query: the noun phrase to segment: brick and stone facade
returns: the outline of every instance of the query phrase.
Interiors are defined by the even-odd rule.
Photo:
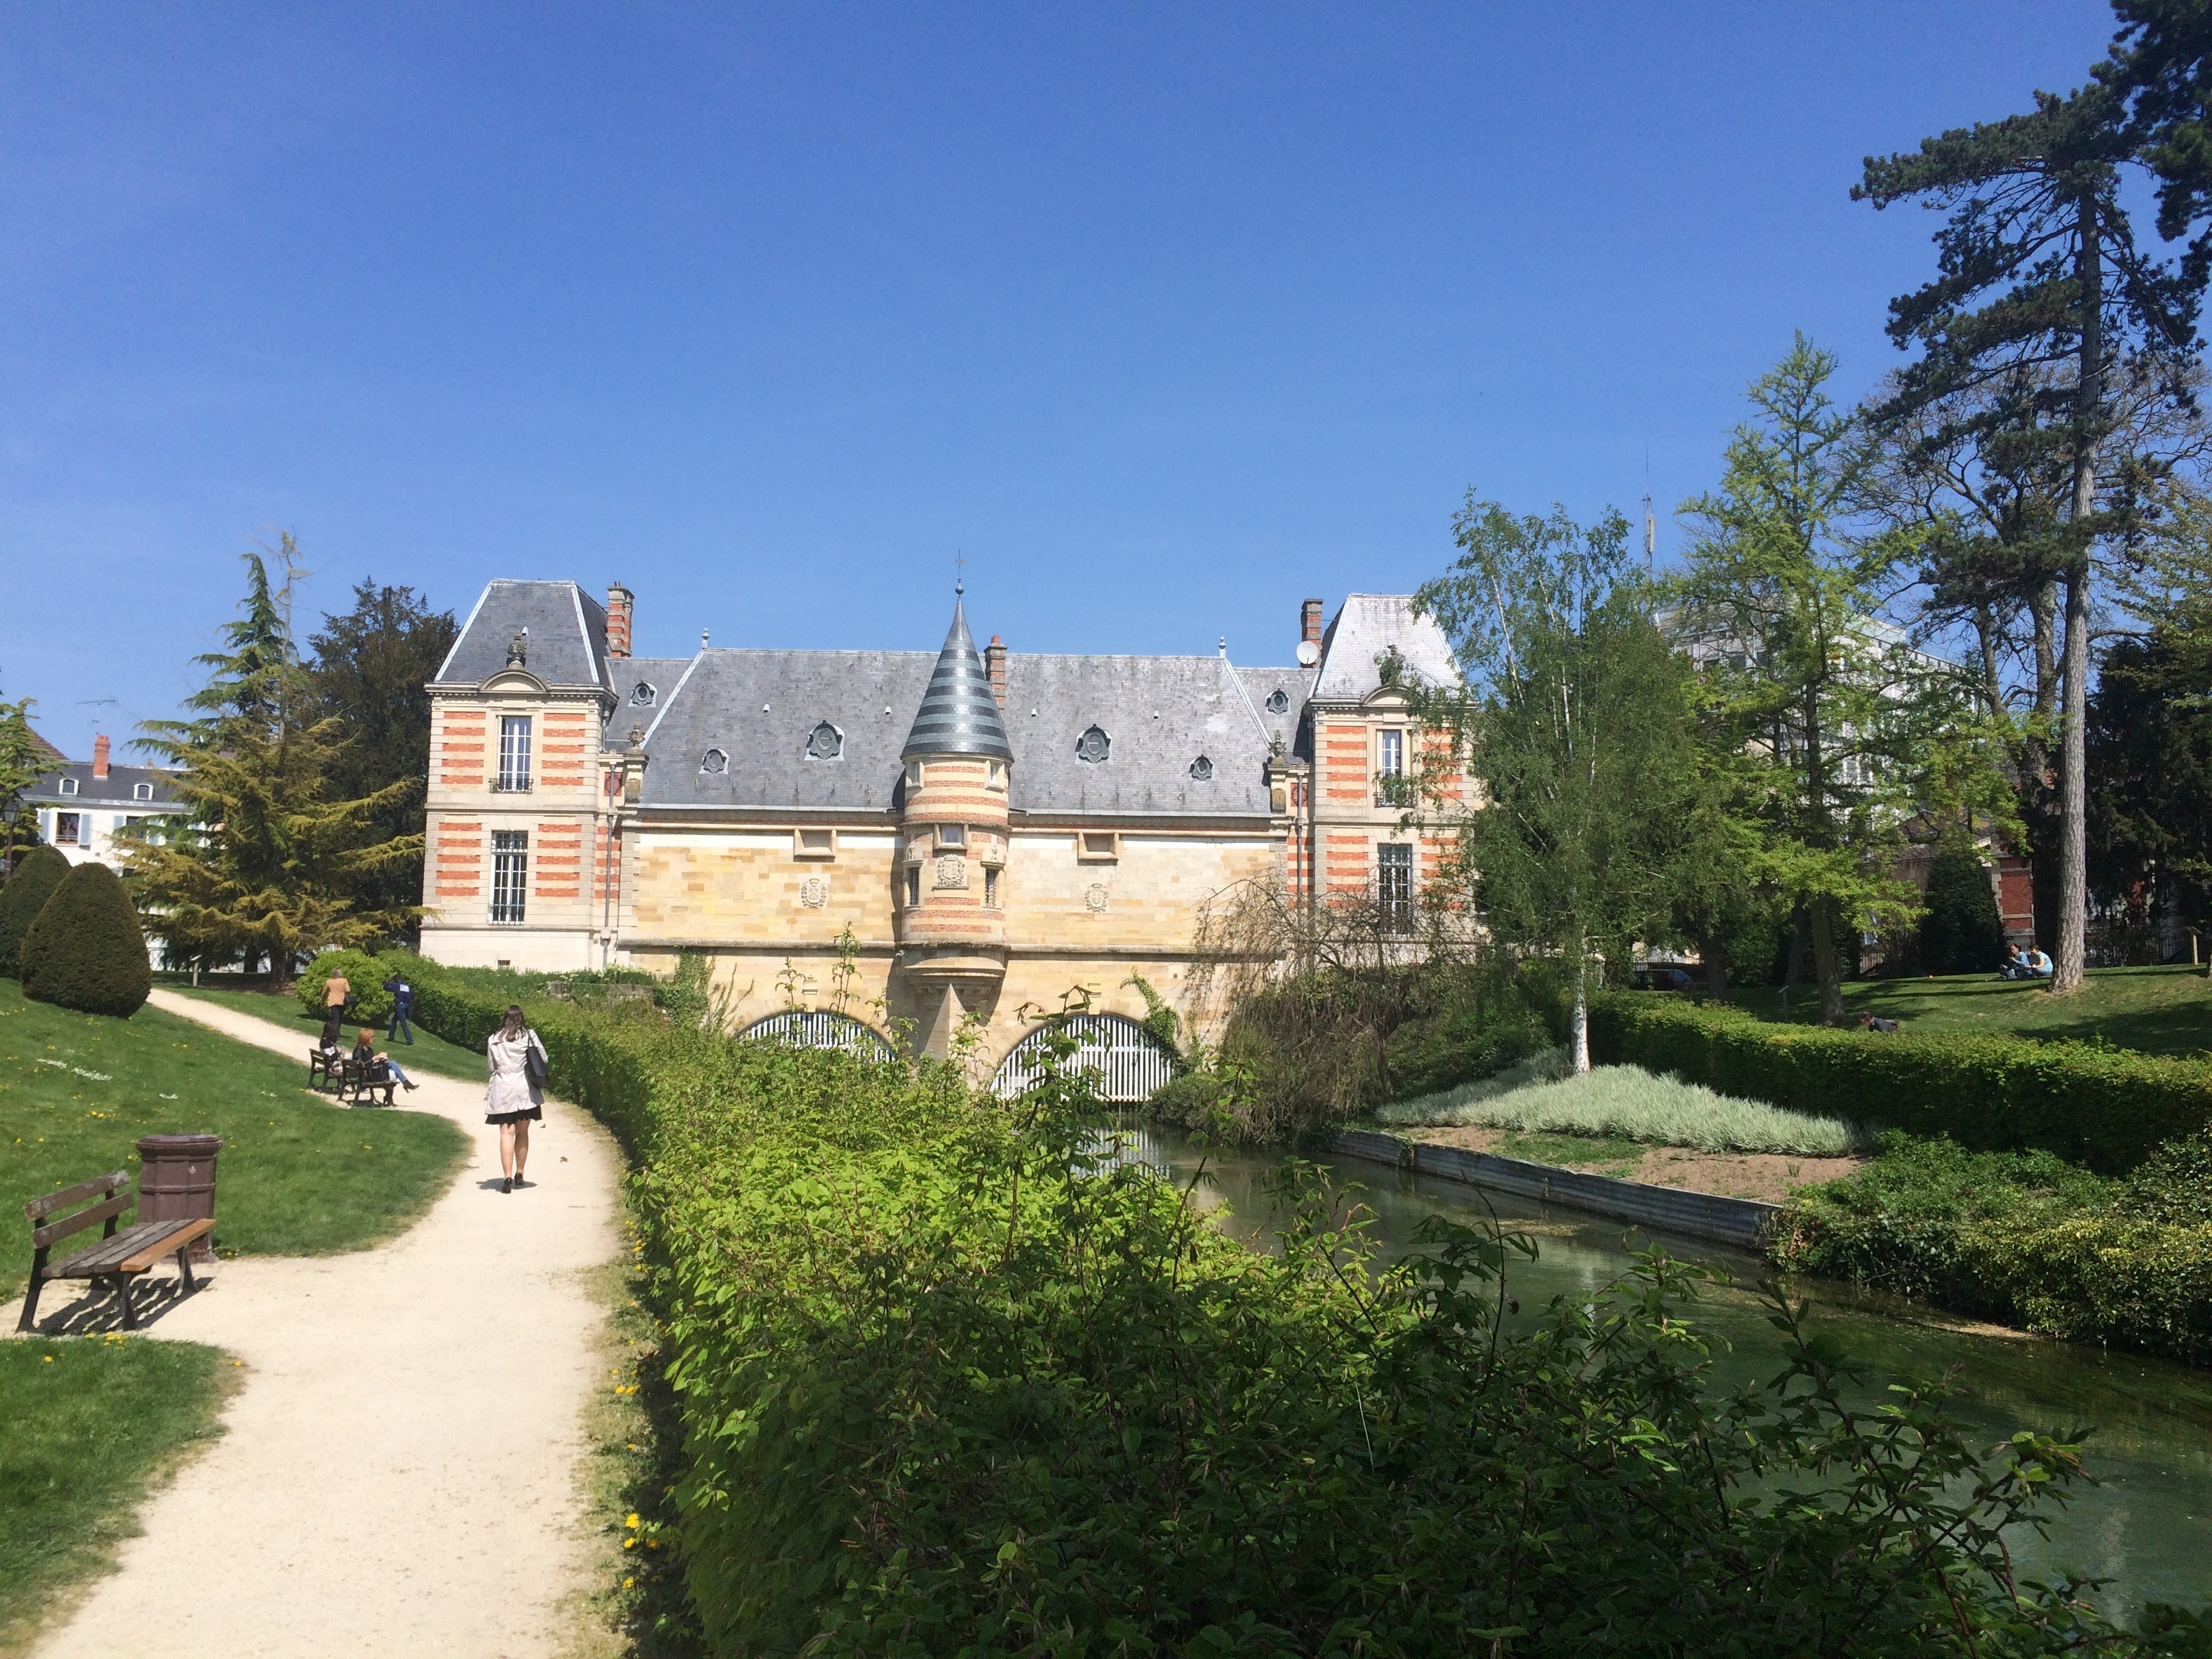
[[[1206,901],[1243,881],[1267,881],[1303,896],[1427,880],[1442,849],[1407,830],[1393,770],[1415,772],[1418,731],[1392,678],[1453,672],[1443,636],[1401,597],[1352,595],[1325,629],[1317,599],[1302,609],[1295,666],[1247,669],[1215,657],[1046,656],[975,648],[961,605],[939,653],[706,649],[686,659],[630,656],[633,595],[617,584],[604,606],[572,583],[497,581],[488,587],[431,690],[434,702],[423,950],[439,961],[555,970],[631,963],[668,973],[682,951],[708,952],[740,1027],[799,1001],[825,1005],[843,939],[858,949],[849,1011],[880,1030],[941,1052],[963,1021],[980,1022],[983,1056],[993,1062],[1074,995],[1098,1011],[1142,1016],[1139,975],[1186,1012],[1192,944]]]

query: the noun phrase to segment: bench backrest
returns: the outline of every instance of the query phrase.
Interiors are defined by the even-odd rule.
[[[26,1203],[23,1211],[33,1225],[33,1245],[41,1249],[59,1239],[118,1215],[136,1203],[136,1196],[127,1192],[130,1178],[126,1171],[116,1170]],[[58,1220],[40,1224],[47,1217],[80,1204],[88,1206]]]

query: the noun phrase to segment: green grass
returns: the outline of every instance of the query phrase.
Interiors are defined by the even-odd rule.
[[[101,1571],[114,1544],[134,1531],[132,1515],[140,1498],[195,1443],[213,1437],[230,1366],[218,1350],[204,1346],[122,1338],[0,1340],[0,1401],[4,1401],[5,1432],[0,1434],[0,1655],[21,1651],[63,1589]]]
[[[1999,981],[1994,975],[1853,981],[1842,988],[1846,1010],[1854,1020],[1862,1008],[1902,1021],[1913,1032],[1975,1031],[2045,1039],[2098,1040],[2145,1053],[2182,1056],[2212,1048],[2212,983],[2198,970],[2184,966],[2104,969],[2087,973],[2082,990],[2069,997],[2054,997],[2037,981]],[[1817,994],[1809,986],[1785,994],[1778,989],[1744,988],[1730,992],[1729,1000],[1764,1019],[1811,1023],[1817,1018]]]
[[[1639,1164],[1644,1149],[1642,1144],[1623,1137],[1538,1133],[1508,1132],[1501,1136],[1495,1151],[1502,1156],[1554,1166],[1575,1165],[1596,1166],[1595,1173],[1625,1179]]]
[[[297,1034],[303,1071],[306,1052],[319,1040],[322,1020],[302,1011],[295,997],[262,991],[208,987],[164,980],[161,988],[254,1016]],[[378,1026],[376,1048],[390,1054],[410,1073],[435,1074],[483,1085],[487,1079],[487,1060],[483,1052],[458,1047],[416,1026],[414,1046],[385,1041],[386,1027]],[[358,1023],[346,1025],[343,1042],[349,1049],[361,1026]]]
[[[15,981],[0,980],[0,1297],[21,1290],[33,1254],[19,1205],[32,1198],[107,1170],[134,1169],[136,1139],[155,1133],[211,1133],[222,1136],[216,1205],[218,1248],[222,1254],[318,1254],[362,1249],[398,1232],[428,1208],[466,1152],[466,1137],[446,1118],[401,1110],[347,1110],[304,1089],[305,1061],[244,1044],[149,1006],[126,1020],[73,1012],[25,1000]]]
[[[1803,1156],[1838,1156],[1869,1145],[1870,1139],[1857,1125],[1719,1095],[1708,1089],[1629,1066],[1601,1066],[1581,1077],[1554,1079],[1557,1051],[1492,1079],[1377,1109],[1376,1118],[1386,1126],[1492,1127],[1528,1133],[1556,1133],[1721,1152],[1778,1152]]]

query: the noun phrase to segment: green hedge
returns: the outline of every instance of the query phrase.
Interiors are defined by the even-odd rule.
[[[1784,1269],[1862,1283],[2051,1335],[2164,1355],[2201,1365],[2212,1362],[2212,1138],[2200,1137],[2170,1146],[2125,1179],[2106,1179],[2072,1167],[2047,1153],[1971,1152],[1952,1143],[1887,1136],[1881,1158],[1851,1177],[1803,1190],[1793,1197],[1771,1237],[1770,1254]]]
[[[18,960],[24,994],[31,999],[85,1012],[128,1018],[146,1001],[153,982],[147,941],[136,909],[119,877],[104,864],[88,862],[74,866],[54,890],[24,935]]]
[[[394,998],[381,987],[402,960],[411,973],[415,958],[383,959],[356,949],[323,952],[313,958],[295,983],[294,993],[304,1012],[313,1018],[325,1013],[325,989],[330,978],[343,972],[356,1000],[349,1018],[361,1026],[388,1026],[393,1012]]]
[[[30,850],[0,888],[0,975],[20,978],[20,955],[22,940],[49,897],[71,870],[68,859],[51,848],[41,845]]]
[[[1621,1285],[1560,1301],[1528,1327],[1506,1328],[1496,1276],[1516,1245],[1438,1218],[1409,1259],[1385,1274],[1311,1188],[1272,1255],[1231,1243],[1186,1192],[1085,1153],[1097,1107],[1083,1081],[1055,1077],[1012,1106],[969,1091],[953,1071],[730,1041],[675,1024],[539,1002],[525,1005],[552,1055],[554,1086],[608,1122],[631,1150],[633,1209],[686,1436],[675,1545],[711,1653],[1262,1653],[1583,1655],[1589,1652],[2169,1653],[2178,1643],[2137,1644],[2035,1586],[2013,1600],[1999,1535],[2073,1473],[2072,1449],[2024,1435],[1987,1465],[1942,1416],[1935,1389],[1902,1393],[1880,1424],[1846,1412],[1832,1340],[1805,1343],[1771,1389],[1719,1399],[1705,1384],[1692,1301],[1701,1271],[1654,1253]],[[431,972],[418,981],[420,1022],[447,1040],[476,1047],[499,1022],[507,1000]]]
[[[1998,1036],[1881,1034],[1763,1022],[1738,1010],[1697,1005],[1663,993],[1610,993],[1592,1000],[1589,1041],[1595,1062],[1632,1064],[1706,1085],[1721,1093],[1957,1141],[1968,1148],[1990,1151],[2045,1150],[2087,1168],[2113,1174],[2126,1171],[2166,1142],[2191,1135],[2212,1123],[2212,1066],[2076,1042],[2044,1042]]]

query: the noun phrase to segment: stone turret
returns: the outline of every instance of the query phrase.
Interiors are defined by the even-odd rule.
[[[927,1051],[942,1055],[963,1015],[994,1000],[1006,969],[1005,894],[1012,754],[1002,713],[964,618],[964,605],[957,586],[955,617],[903,748],[902,843],[896,896],[900,968],[921,1008]]]

